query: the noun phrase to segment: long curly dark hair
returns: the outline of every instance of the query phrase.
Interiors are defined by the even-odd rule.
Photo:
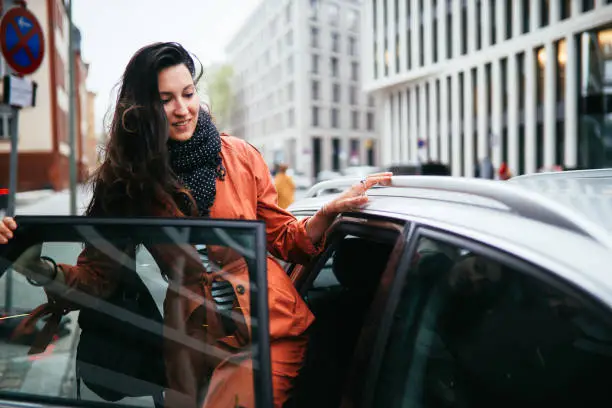
[[[194,59],[179,43],[155,43],[139,49],[128,63],[120,83],[116,106],[109,129],[109,140],[105,149],[105,156],[103,162],[92,178],[93,197],[86,211],[87,216],[148,216],[158,214],[160,210],[169,209],[176,210],[179,196],[188,192],[181,185],[170,166],[167,145],[169,134],[169,125],[160,99],[158,87],[158,73],[164,69],[182,64],[188,68],[196,85],[203,74],[202,64],[197,74]]]

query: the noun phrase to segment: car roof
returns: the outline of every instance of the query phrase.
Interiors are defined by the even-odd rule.
[[[612,211],[612,169],[596,169],[575,171],[542,173],[524,176],[516,177],[508,181],[552,199],[566,206],[587,217],[592,221],[612,233],[612,219],[610,215]]]
[[[369,214],[416,222],[456,233],[496,247],[538,264],[585,288],[612,306],[612,282],[607,265],[612,264],[612,234],[588,218],[574,211],[567,205],[513,183],[497,181],[429,176],[403,176],[393,178],[393,187],[382,187],[368,192],[371,201],[361,212]],[[290,211],[302,214],[313,213],[324,204],[334,199],[338,194],[301,200],[290,206]]]

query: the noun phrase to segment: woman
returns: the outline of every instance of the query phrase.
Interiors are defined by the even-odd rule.
[[[277,205],[277,195],[267,167],[260,153],[245,141],[218,133],[209,115],[201,106],[196,87],[199,78],[192,57],[181,45],[174,43],[157,43],[142,48],[132,58],[125,69],[111,126],[106,158],[93,180],[93,196],[85,215],[122,217],[141,216],[195,216],[231,219],[260,219],[266,222],[268,251],[275,256],[293,263],[304,263],[321,250],[325,233],[338,213],[361,207],[368,201],[365,191],[375,184],[389,182],[390,174],[386,173],[368,178],[328,204],[313,216],[299,221]],[[305,333],[314,318],[279,264],[270,257],[267,262],[274,403],[279,408],[287,400],[304,357],[307,339]],[[66,292],[75,289],[100,297],[107,297],[113,292],[115,279],[108,272],[108,259],[101,259],[95,251],[86,248],[79,257],[76,266],[61,265],[57,268],[40,258],[40,253],[25,254],[20,261],[24,274],[33,273],[64,285]],[[168,390],[166,394],[166,407],[194,407],[212,367],[205,357],[175,344],[166,348]],[[241,406],[252,406],[252,385],[237,391],[233,384],[248,383],[251,374],[240,367],[213,367],[204,407],[234,406],[237,400]],[[181,328],[191,336],[205,341],[211,337],[202,324],[210,317],[202,305],[168,290],[164,307],[165,327]],[[17,226],[13,219],[6,217],[0,225],[0,243],[6,243]],[[210,256],[225,266],[237,263],[230,251],[211,251]],[[171,277],[204,299],[206,294],[201,284],[191,285],[175,277]],[[61,302],[62,293],[53,292],[53,303]],[[153,254],[162,264],[167,253]],[[224,387],[234,387],[230,392],[224,392]]]

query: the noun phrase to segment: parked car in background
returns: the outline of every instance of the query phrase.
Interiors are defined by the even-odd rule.
[[[346,177],[365,177],[369,175],[381,172],[382,170],[381,168],[373,166],[350,166],[341,171],[341,174]]]
[[[442,176],[451,174],[450,168],[448,166],[438,162],[427,162],[423,163],[404,163],[391,165],[386,167],[384,171],[388,171],[398,176],[403,175],[437,175]]]
[[[342,177],[342,174],[338,172],[329,170],[323,170],[318,173],[316,178],[316,182],[319,182],[331,180],[341,177]]]
[[[300,172],[297,172],[293,169],[288,169],[287,174],[292,178],[297,190],[305,190],[309,188],[313,185],[311,178]]]

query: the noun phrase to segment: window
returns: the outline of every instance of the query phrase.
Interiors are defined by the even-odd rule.
[[[329,17],[329,23],[333,25],[338,25],[338,24],[340,17],[340,10],[338,5],[332,3],[328,5]]]
[[[347,14],[347,25],[350,31],[358,31],[359,29],[360,22],[359,13],[355,10],[349,10]]]
[[[606,316],[561,282],[553,282],[553,274],[530,268],[516,259],[512,266],[469,249],[450,244],[423,235],[417,242],[416,250],[396,308],[383,359],[375,399],[377,406],[396,407],[464,406],[468,407],[561,406],[591,406],[610,399],[609,386],[604,374],[612,369],[612,328]]]
[[[311,47],[314,48],[318,48],[319,46],[319,29],[315,27],[311,27]]]
[[[370,107],[374,107],[375,105],[375,99],[372,95],[368,96],[368,106]]]
[[[352,62],[351,65],[351,80],[356,81],[360,80],[359,79],[359,64],[356,62]]]
[[[286,43],[287,47],[291,47],[293,44],[293,32],[291,29],[286,35]]]
[[[332,101],[335,103],[340,103],[341,101],[341,93],[340,84],[336,83],[335,83],[333,84],[332,85]]]
[[[560,19],[563,20],[569,18],[571,14],[571,4],[572,0],[561,0],[560,5]]]
[[[374,131],[374,113],[370,112],[368,112],[367,115],[367,130],[370,131]]]
[[[319,74],[319,62],[320,58],[319,55],[315,54],[312,54],[311,57],[311,72],[314,74]]]
[[[352,84],[349,88],[349,100],[351,105],[357,105],[358,103],[357,92],[357,88],[353,85]]]
[[[332,52],[336,52],[336,53],[340,52],[340,37],[339,33],[335,32],[332,32],[331,35],[331,48]]]
[[[339,109],[335,108],[332,108],[331,111],[331,127],[334,128],[339,128],[340,126],[340,117],[339,119],[340,114]]]
[[[287,59],[287,73],[292,75],[294,67],[294,63],[293,56],[289,56]]]
[[[319,81],[317,80],[312,80],[311,89],[311,96],[313,100],[318,100],[320,96],[319,93]]]
[[[295,111],[292,107],[287,113],[287,125],[288,127],[292,127],[295,126]]]
[[[318,18],[319,2],[320,4],[319,0],[309,0],[310,2],[310,12],[311,12],[310,16],[311,20],[316,21]]]
[[[287,85],[287,102],[292,102],[294,99],[294,87],[293,82],[292,82]]]
[[[355,56],[358,54],[357,47],[357,41],[355,37],[348,37],[348,54],[351,56]]]
[[[351,114],[351,125],[353,130],[358,130],[359,128],[359,112],[357,111],[352,111]]]
[[[177,353],[202,350],[202,359],[230,357],[224,352],[217,354],[219,340],[229,348],[239,345],[253,351],[249,358],[259,367],[263,363],[265,368],[252,371],[257,376],[270,369],[269,364],[257,356],[270,345],[258,342],[261,337],[248,335],[251,329],[257,327],[256,315],[269,307],[250,293],[250,289],[266,271],[259,269],[260,262],[265,262],[265,250],[256,249],[266,241],[258,241],[257,234],[264,234],[263,229],[246,222],[229,222],[217,220],[114,219],[80,221],[61,217],[52,220],[19,219],[22,234],[16,236],[9,251],[0,248],[0,284],[2,288],[3,340],[0,344],[0,362],[3,370],[1,399],[19,399],[23,405],[46,405],[51,398],[63,406],[96,405],[114,407],[118,398],[121,406],[164,406],[163,395],[165,378],[164,351],[170,340]],[[34,333],[24,333],[11,342],[9,337],[19,322],[35,308],[47,302],[44,289],[26,281],[24,273],[32,270],[21,263],[33,257],[32,253],[48,257],[48,267],[56,263],[65,271],[85,256],[97,276],[104,276],[112,282],[120,276],[122,281],[113,294],[107,295],[92,290],[85,293],[75,288],[70,290],[59,281],[49,288],[59,297],[64,296],[75,309],[59,319],[59,327],[46,340],[51,342],[41,354],[29,354],[34,338],[44,331],[45,318],[33,326]],[[173,327],[172,319],[164,321],[166,306],[173,311],[178,306],[167,281],[177,281],[187,274],[210,278],[211,290],[205,300],[211,308],[214,319],[208,319],[196,309],[186,330]],[[223,384],[224,379],[211,379],[225,400],[245,400],[253,395],[248,382],[241,385],[249,395],[235,395],[237,388]],[[184,298],[202,299],[203,293],[193,287],[171,283]],[[219,339],[211,344],[200,327],[205,322],[209,329],[219,333]],[[199,373],[186,370],[182,381],[200,382]],[[222,272],[229,258],[234,266],[231,274]],[[178,405],[166,393],[166,407]],[[253,310],[253,315],[244,315],[247,310]],[[45,278],[32,276],[42,283]],[[250,302],[255,301],[254,309],[250,309]],[[270,378],[259,378],[266,384]]]
[[[292,19],[292,5],[291,0],[290,0],[288,4],[285,7],[285,16],[286,24],[290,24]]]
[[[334,57],[331,57],[330,62],[331,77],[338,77],[339,75],[339,71],[338,58]]]
[[[319,120],[319,108],[315,106],[313,106],[312,109],[312,125],[313,127],[317,127],[320,125]]]

